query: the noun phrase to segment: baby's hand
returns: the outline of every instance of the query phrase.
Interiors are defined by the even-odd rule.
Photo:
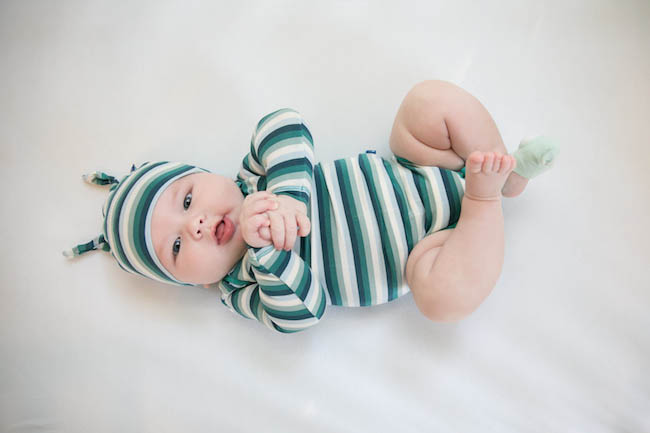
[[[292,249],[298,235],[302,237],[309,235],[311,226],[310,221],[306,214],[307,209],[305,204],[291,197],[284,195],[276,195],[273,199],[278,202],[279,206],[276,210],[270,210],[266,212],[270,221],[270,227],[266,226],[260,227],[259,233],[263,239],[272,240],[275,248],[278,250],[288,250]]]
[[[260,191],[249,195],[244,200],[240,214],[239,223],[243,239],[250,247],[260,248],[271,244],[270,236],[265,238],[260,236],[260,229],[268,229],[271,223],[269,218],[266,212],[278,208],[279,203],[273,200],[275,196],[265,191]]]

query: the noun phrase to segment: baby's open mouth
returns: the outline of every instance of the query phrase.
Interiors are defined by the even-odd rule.
[[[218,245],[225,244],[231,239],[234,232],[234,225],[230,219],[225,215],[221,222],[216,226],[215,231],[216,240]]]

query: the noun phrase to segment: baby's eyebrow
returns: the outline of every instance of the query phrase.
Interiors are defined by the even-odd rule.
[[[174,208],[175,206],[175,204],[179,202],[179,196],[183,190],[184,189],[177,185],[176,186],[176,190],[174,194],[172,204]]]

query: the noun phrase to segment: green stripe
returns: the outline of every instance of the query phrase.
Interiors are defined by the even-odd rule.
[[[319,199],[317,202],[318,206],[319,224],[321,239],[321,246],[323,261],[323,271],[331,303],[334,305],[342,305],[342,301],[340,291],[340,282],[338,278],[337,264],[337,253],[338,249],[335,248],[333,223],[329,199],[330,195],[322,171],[321,165],[317,164],[314,168],[314,181]]]
[[[172,170],[162,173],[149,181],[147,185],[141,185],[136,198],[137,205],[134,212],[131,212],[131,218],[128,224],[131,244],[142,264],[146,266],[149,270],[160,278],[166,281],[172,281],[156,264],[150,254],[145,242],[146,234],[146,216],[154,197],[163,185],[173,178],[186,172],[194,167],[187,165],[182,165]],[[183,205],[179,202],[179,206]]]
[[[379,230],[382,244],[382,251],[386,273],[387,285],[387,296],[389,301],[397,298],[397,291],[399,284],[399,280],[397,272],[401,272],[398,256],[396,249],[396,241],[385,219],[386,209],[387,203],[383,202],[379,194],[379,186],[378,174],[373,172],[374,167],[369,161],[367,154],[361,154],[359,157],[359,165],[365,179],[367,185]]]
[[[303,136],[303,131],[307,129],[301,124],[291,124],[280,127],[268,134],[260,143],[257,149],[259,160],[264,161],[266,153],[272,152],[274,145],[282,146],[288,144],[281,142],[295,138],[299,138]]]
[[[251,295],[249,303],[249,307],[254,315],[258,320],[262,320],[262,313],[263,309],[261,303],[259,293],[259,285],[253,289]]]
[[[295,293],[304,303],[310,291],[312,283],[312,278],[311,271],[306,265],[300,267],[300,272],[299,272],[295,281],[292,281],[292,284],[295,288]]]
[[[122,243],[119,232],[119,222],[124,202],[129,193],[139,179],[151,170],[159,166],[168,163],[166,162],[159,162],[157,163],[153,163],[148,166],[139,168],[137,172],[131,174],[128,179],[128,183],[122,188],[118,188],[115,193],[115,195],[119,195],[113,209],[113,219],[110,223],[111,230],[116,240],[115,245],[112,245],[113,250],[121,264],[130,270],[130,272],[140,274],[127,259],[122,247]],[[107,209],[111,209],[110,203]],[[106,224],[108,224],[108,218],[106,218]]]
[[[315,317],[309,310],[304,307],[298,311],[290,311],[278,310],[271,307],[267,305],[264,305],[264,310],[272,317],[280,319],[285,320],[297,321],[307,319],[311,319]]]
[[[264,247],[265,248],[270,249],[270,253],[267,255],[271,258],[265,258],[265,265],[255,266],[255,268],[264,272],[279,276],[282,274],[288,265],[291,257],[291,251],[277,250],[272,246]],[[259,248],[254,251],[259,251]]]
[[[298,174],[302,176],[306,174],[311,177],[312,171],[312,166],[311,161],[307,158],[301,158],[299,159],[295,159],[284,161],[273,166],[267,171],[267,176],[275,178],[279,178],[287,175]]]
[[[443,181],[447,199],[449,203],[450,215],[448,225],[454,224],[458,221],[460,214],[460,209],[461,203],[457,187],[453,178],[453,175],[451,171],[441,168],[440,173]]]
[[[421,173],[415,171],[411,171],[411,173],[417,192],[424,207],[425,212],[425,216],[424,233],[428,233],[432,226],[433,217],[431,199],[425,178]]]
[[[367,259],[365,253],[367,246],[364,242],[362,230],[360,212],[351,183],[351,178],[346,160],[336,160],[335,165],[343,207],[347,222],[351,241],[356,273],[356,278],[361,306],[369,306],[372,300],[368,275]]]
[[[420,239],[416,239],[415,232],[415,222],[411,220],[412,217],[409,211],[408,201],[402,185],[394,171],[394,169],[399,169],[399,167],[393,167],[387,160],[382,160],[383,164],[390,179],[395,195],[396,200],[399,208],[400,214],[404,228],[406,238],[407,248],[409,252],[414,248],[415,244]]]

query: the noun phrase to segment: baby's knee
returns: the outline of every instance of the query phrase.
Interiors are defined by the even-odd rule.
[[[409,92],[411,97],[415,96],[418,97],[425,98],[428,100],[436,100],[441,99],[452,93],[463,90],[451,82],[439,80],[424,80],[414,85]]]
[[[443,323],[456,322],[461,320],[470,315],[475,310],[470,308],[460,307],[455,305],[443,304],[439,303],[420,309],[421,313],[431,321]]]
[[[465,318],[474,312],[486,297],[482,296],[478,297],[472,294],[479,292],[488,292],[492,290],[463,290],[457,287],[447,289],[431,290],[424,296],[420,296],[420,299],[416,299],[416,303],[421,313],[430,320],[437,322],[456,322]]]

